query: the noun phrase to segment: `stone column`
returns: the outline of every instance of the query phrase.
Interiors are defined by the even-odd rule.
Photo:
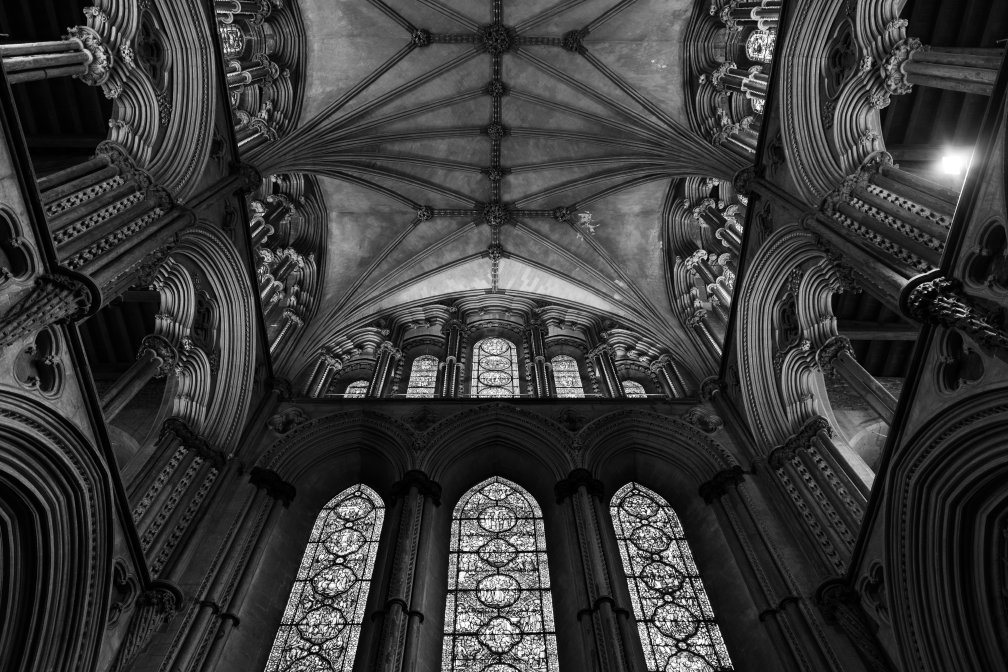
[[[394,346],[390,341],[384,341],[379,348],[378,356],[367,392],[367,397],[374,398],[386,397],[391,393],[392,381],[397,367],[402,358],[402,351]]]
[[[705,344],[715,356],[720,356],[721,350],[721,344],[717,334],[717,330],[710,317],[708,311],[701,307],[696,307],[686,321],[687,326],[693,328],[696,333],[698,333]]]
[[[749,26],[754,26],[762,30],[776,29],[779,21],[781,4],[779,0],[732,0],[721,9],[719,16],[724,23],[731,29],[739,29]]]
[[[92,86],[99,86],[108,79],[113,63],[112,55],[96,32],[84,26],[69,28],[68,33],[62,40],[31,43],[0,44],[0,56],[9,84],[68,76],[74,77]]]
[[[102,398],[103,409],[108,422],[113,421],[121,411],[151,379],[164,377],[171,372],[178,359],[177,351],[168,340],[158,335],[148,335],[143,338],[136,362],[121,376]]]
[[[576,469],[565,479],[557,483],[555,490],[558,503],[564,505],[575,541],[574,568],[577,598],[583,606],[578,612],[578,619],[596,657],[594,669],[616,672],[643,671],[643,652],[640,648],[639,636],[632,618],[631,604],[625,578],[619,570],[622,565],[614,539],[609,539],[600,522],[608,519],[608,512],[602,498],[603,490],[601,482],[593,478],[587,470]]]
[[[226,79],[229,89],[234,93],[243,91],[245,87],[266,82],[277,78],[280,73],[279,67],[270,61],[266,54],[259,54],[251,61],[244,62],[234,61],[228,61]]]
[[[607,344],[601,344],[588,352],[588,356],[594,366],[598,378],[601,382],[606,396],[613,398],[625,398],[625,393],[616,371],[612,347]]]
[[[216,669],[221,655],[227,643],[231,630],[240,623],[240,614],[262,557],[275,527],[284,509],[288,508],[296,495],[295,487],[281,478],[276,472],[254,466],[250,473],[249,482],[257,488],[257,496],[252,503],[259,500],[258,491],[264,492],[271,500],[263,524],[256,532],[252,540],[247,562],[239,568],[234,588],[229,596],[220,595],[220,612],[216,617],[221,621],[206,657],[199,669],[209,672]],[[227,591],[226,584],[214,580],[213,589],[220,591]],[[230,574],[230,571],[218,572],[218,577]],[[222,569],[231,567],[222,563]],[[235,556],[233,560],[238,561],[240,556]]]
[[[896,408],[897,400],[882,385],[857,362],[849,339],[842,336],[833,336],[819,350],[816,356],[817,363],[825,375],[832,377],[838,375],[856,390],[878,417],[890,425]]]
[[[962,294],[959,281],[932,275],[919,278],[905,288],[900,299],[901,312],[911,318],[932,324],[958,329],[967,334],[979,344],[1003,355],[1008,349],[1008,332],[1001,326],[1002,322],[996,313],[974,305],[969,298]]]
[[[897,43],[879,68],[887,91],[895,96],[909,93],[915,84],[923,86],[981,95],[990,96],[1005,52],[1000,48],[966,48],[934,47],[922,44],[919,39],[910,37]]]
[[[334,375],[342,369],[342,362],[336,355],[324,350],[320,354],[320,358],[314,370],[306,388],[306,395],[311,398],[319,398],[325,394]]]
[[[149,643],[155,632],[172,620],[183,601],[183,594],[175,585],[161,581],[155,581],[137,599],[125,637],[120,645],[112,665],[108,668],[110,672],[123,672],[129,668],[137,656]]]
[[[715,88],[721,91],[736,93],[765,102],[765,100],[769,85],[769,76],[763,73],[761,66],[753,66],[747,70],[740,69],[731,61],[723,63],[712,75],[711,81]]]
[[[0,321],[0,352],[35,334],[42,329],[62,320],[75,320],[87,314],[99,301],[99,292],[82,277],[75,274],[66,273],[39,276],[31,289],[22,295],[20,299],[6,310]]]
[[[243,152],[250,152],[264,143],[276,140],[278,137],[277,131],[264,120],[257,117],[252,119],[249,123],[236,131],[236,138],[239,149]]]
[[[539,320],[532,320],[526,327],[527,342],[530,351],[529,356],[533,368],[532,372],[533,392],[537,398],[547,398],[556,395],[555,388],[550,387],[551,377],[545,354],[545,337],[548,333],[546,325]]]
[[[270,344],[270,350],[271,354],[275,353],[278,346],[289,334],[293,334],[296,330],[303,326],[303,319],[298,315],[296,311],[290,308],[286,308],[282,315],[284,321],[282,326]]]
[[[685,385],[669,354],[663,354],[658,359],[651,363],[650,369],[657,379],[662,390],[671,399],[675,399],[682,398],[688,395]]]
[[[446,350],[444,370],[441,391],[441,396],[445,398],[455,398],[459,396],[459,381],[462,365],[461,360],[466,331],[466,324],[459,319],[453,317],[442,327],[442,332],[446,337]]]
[[[827,622],[837,626],[848,638],[866,665],[866,669],[872,672],[891,672],[895,669],[876,636],[876,629],[863,609],[857,592],[847,584],[845,579],[829,579],[816,590],[816,601]]]
[[[381,611],[371,617],[378,622],[375,630],[378,634],[371,669],[382,672],[403,672],[424,669],[418,658],[420,633],[425,617],[426,605],[426,578],[431,570],[431,528],[434,508],[440,505],[441,488],[420,471],[411,470],[404,475],[402,480],[393,485],[391,493],[395,503],[389,512],[388,522],[395,524],[393,536],[394,544],[388,571],[383,578]]]

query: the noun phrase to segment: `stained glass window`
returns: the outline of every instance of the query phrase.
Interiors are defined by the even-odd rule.
[[[442,669],[449,672],[554,672],[558,669],[557,650],[541,510],[531,496],[517,485],[499,477],[493,477],[471,489],[459,502],[454,510],[449,561],[449,586],[446,609]]]
[[[316,521],[266,667],[266,672],[347,672],[353,667],[384,511],[381,498],[369,487],[358,485],[345,490],[325,506]]]
[[[622,387],[627,398],[646,398],[646,392],[642,384],[635,381],[629,380],[622,382]]]
[[[553,373],[557,396],[561,398],[584,398],[584,393],[577,362],[574,358],[564,355],[559,355],[550,360]]]
[[[492,337],[481,340],[473,348],[473,371],[471,387],[471,395],[475,397],[515,397],[519,395],[519,383],[517,373],[517,352],[514,344],[503,338]]]
[[[369,384],[367,380],[359,380],[351,383],[346,387],[344,394],[344,398],[365,398]]]
[[[752,61],[768,63],[772,60],[776,39],[776,33],[772,31],[756,30],[746,40],[745,48],[747,57]]]
[[[611,500],[611,511],[625,574],[628,579],[634,611],[645,654],[647,669],[651,672],[719,672],[733,668],[677,515],[665,500],[651,490],[631,482],[617,491]]]
[[[433,398],[435,394],[435,384],[440,361],[436,357],[429,355],[423,355],[413,359],[406,396],[410,398]]]

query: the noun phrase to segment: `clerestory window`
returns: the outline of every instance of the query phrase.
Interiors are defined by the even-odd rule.
[[[366,397],[367,391],[369,384],[367,380],[359,380],[351,383],[345,388],[344,394],[344,398],[362,398]]]
[[[630,380],[621,382],[626,398],[646,398],[647,394],[642,384],[635,381]]]
[[[435,385],[440,361],[432,355],[423,355],[415,358],[412,363],[406,397],[411,398],[433,398],[435,394]]]
[[[509,340],[497,337],[483,339],[476,343],[473,349],[471,396],[482,398],[507,397],[517,397],[520,393],[517,362],[517,351],[515,345]]]
[[[562,398],[584,398],[584,393],[577,362],[574,358],[566,355],[558,355],[551,360],[551,366],[553,373],[557,397]]]

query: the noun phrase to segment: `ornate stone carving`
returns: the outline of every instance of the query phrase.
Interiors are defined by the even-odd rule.
[[[904,95],[910,93],[912,85],[908,80],[903,68],[904,64],[912,58],[914,54],[931,48],[922,44],[918,38],[906,38],[895,45],[888,56],[880,65],[880,73],[887,91],[893,95]]]
[[[721,391],[722,383],[717,377],[711,376],[701,381],[700,388],[700,397],[706,401],[711,401],[715,399]]]
[[[495,227],[501,226],[510,222],[510,212],[506,206],[499,202],[492,202],[486,204],[483,208],[482,213],[484,221],[488,226]]]
[[[710,480],[700,485],[698,489],[698,494],[709,504],[718,499],[727,493],[729,487],[736,486],[744,481],[744,472],[741,466],[736,465],[728,469],[723,470],[714,475]]]
[[[500,78],[494,78],[485,86],[485,92],[492,97],[497,98],[507,95],[509,89]]]
[[[99,299],[94,289],[81,280],[68,275],[42,275],[37,278],[33,287],[18,302],[11,306],[0,321],[0,350],[6,348],[51,324],[68,319],[76,319],[88,313],[92,306],[98,303]]]
[[[430,479],[426,473],[420,470],[413,469],[406,472],[401,480],[392,485],[390,494],[394,498],[402,498],[406,496],[411,488],[415,487],[421,495],[431,499],[435,505],[440,505],[442,489],[438,483]]]
[[[856,591],[849,587],[844,579],[831,579],[820,586],[816,592],[816,601],[827,622],[837,625],[847,636],[872,672],[890,672],[893,668],[875,634],[875,630],[861,606],[860,599]]]
[[[432,412],[428,406],[423,406],[405,419],[420,432],[424,432],[440,420],[440,416]]]
[[[561,43],[562,48],[568,51],[577,53],[581,51],[583,47],[583,33],[579,30],[570,30],[562,36]]]
[[[477,30],[477,37],[483,49],[491,55],[497,55],[505,53],[511,49],[514,45],[516,36],[513,29],[498,23],[482,26]]]
[[[417,209],[416,217],[418,222],[422,222],[429,221],[433,216],[433,209],[428,205],[424,205]]]
[[[505,136],[507,132],[506,126],[498,122],[491,122],[485,129],[486,134],[493,140],[499,140]]]
[[[178,360],[178,353],[174,346],[166,339],[160,335],[152,334],[144,337],[141,342],[140,350],[137,356],[138,359],[142,358],[147,350],[154,352],[156,356],[161,362],[158,366],[154,378],[162,378],[172,372]]]
[[[834,367],[834,363],[836,359],[843,351],[853,355],[853,350],[849,339],[843,336],[837,335],[829,339],[818,351],[816,355],[816,359],[817,363],[825,376],[832,377],[836,377],[836,371]]]
[[[287,508],[296,496],[296,488],[291,484],[285,481],[275,472],[271,470],[258,467],[253,467],[250,472],[249,483],[253,485],[258,489],[265,490],[268,496],[281,502]]]
[[[430,31],[426,29],[415,29],[411,34],[411,40],[412,44],[418,47],[425,47],[430,45],[432,41],[432,36]]]
[[[303,424],[309,421],[309,416],[301,409],[297,407],[290,407],[270,417],[267,421],[266,426],[279,435],[283,435]]]
[[[122,672],[130,667],[135,658],[147,645],[156,631],[171,621],[182,602],[183,596],[180,590],[167,582],[155,582],[154,586],[139,596],[126,634],[110,672]]]
[[[954,327],[968,334],[981,345],[1000,351],[1008,350],[1008,336],[996,314],[976,307],[960,294],[958,281],[938,277],[920,283],[913,288],[906,297],[906,312],[912,317],[921,321],[948,327]]]
[[[75,40],[81,44],[83,50],[91,57],[86,66],[86,72],[75,76],[86,84],[93,86],[100,86],[108,80],[114,63],[113,55],[104,44],[100,35],[90,28],[83,26],[69,28],[68,33],[69,38]]]
[[[705,432],[709,434],[713,434],[723,427],[724,423],[722,419],[705,408],[701,406],[697,406],[690,409],[684,414],[683,419]]]
[[[573,214],[571,208],[564,206],[554,208],[551,212],[551,215],[554,220],[561,223],[571,223]]]
[[[601,499],[603,495],[604,489],[602,483],[598,479],[594,478],[588,470],[579,468],[572,471],[567,478],[561,480],[554,486],[557,503],[561,503],[567,498],[573,495],[581,487],[585,487],[589,494]]]

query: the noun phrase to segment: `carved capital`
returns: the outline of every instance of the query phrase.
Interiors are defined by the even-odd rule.
[[[138,597],[127,631],[114,662],[110,668],[111,672],[121,672],[129,668],[136,657],[149,643],[154,633],[173,619],[183,600],[182,592],[174,585],[158,580],[147,590]]]
[[[864,610],[857,592],[847,584],[844,579],[829,579],[816,590],[816,602],[824,616],[826,621],[839,627],[855,647],[867,665],[867,669],[877,672],[887,672],[894,669],[875,634],[876,628],[871,622]]]
[[[152,334],[144,337],[141,342],[140,352],[138,354],[138,360],[144,356],[146,351],[153,352],[155,356],[160,362],[154,378],[162,378],[169,374],[177,363],[178,355],[177,351],[173,345],[166,339],[160,335]]]
[[[163,422],[161,430],[161,439],[174,437],[188,451],[192,452],[201,458],[215,465],[218,469],[225,464],[226,458],[222,452],[212,447],[211,443],[191,429],[184,421],[176,417],[170,417]]]
[[[723,427],[724,423],[720,417],[701,406],[690,408],[682,418],[706,433],[713,434]]]
[[[418,470],[411,470],[406,472],[401,480],[393,484],[391,490],[392,497],[396,499],[405,497],[409,493],[410,489],[415,487],[423,497],[431,499],[435,505],[440,505],[442,489],[440,485],[429,478],[425,472]]]
[[[819,349],[816,355],[816,360],[824,375],[831,377],[836,375],[834,364],[836,359],[841,353],[846,352],[853,356],[853,350],[849,339],[843,336],[838,335],[831,338]]]
[[[89,55],[90,59],[86,65],[86,71],[82,74],[74,76],[90,86],[100,86],[108,80],[114,63],[112,53],[105,45],[100,35],[92,29],[85,26],[76,26],[68,29],[68,38],[81,44],[83,51]]]
[[[588,494],[601,499],[604,491],[601,481],[593,477],[591,473],[585,469],[576,469],[569,474],[567,478],[561,480],[555,486],[555,492],[557,503],[561,503],[567,498],[575,494],[580,487],[584,487]]]
[[[722,381],[716,377],[712,376],[703,380],[700,385],[700,397],[706,401],[712,401],[719,395],[722,389]]]
[[[904,95],[910,93],[912,85],[907,79],[903,66],[918,52],[929,50],[931,48],[922,44],[918,38],[906,38],[895,45],[888,56],[880,63],[880,73],[887,91],[893,95]]]
[[[93,307],[100,305],[100,298],[97,289],[80,278],[63,274],[54,274],[38,276],[34,285],[19,301],[9,308],[0,321],[0,351],[46,327],[57,322],[76,319],[89,313]]]
[[[698,493],[708,505],[728,492],[729,487],[738,485],[744,481],[744,472],[741,466],[736,465],[728,469],[724,470],[717,473],[708,481],[699,486]]]
[[[937,277],[919,283],[901,298],[905,313],[920,321],[947,327],[952,327],[968,334],[980,345],[996,350],[1008,351],[1008,333],[1002,328],[1000,319],[994,312],[978,308],[959,292],[959,282],[947,278]]]
[[[276,472],[258,467],[253,467],[250,472],[249,483],[253,485],[258,489],[264,490],[268,496],[281,502],[287,508],[296,496],[296,488],[291,484],[283,480]]]

